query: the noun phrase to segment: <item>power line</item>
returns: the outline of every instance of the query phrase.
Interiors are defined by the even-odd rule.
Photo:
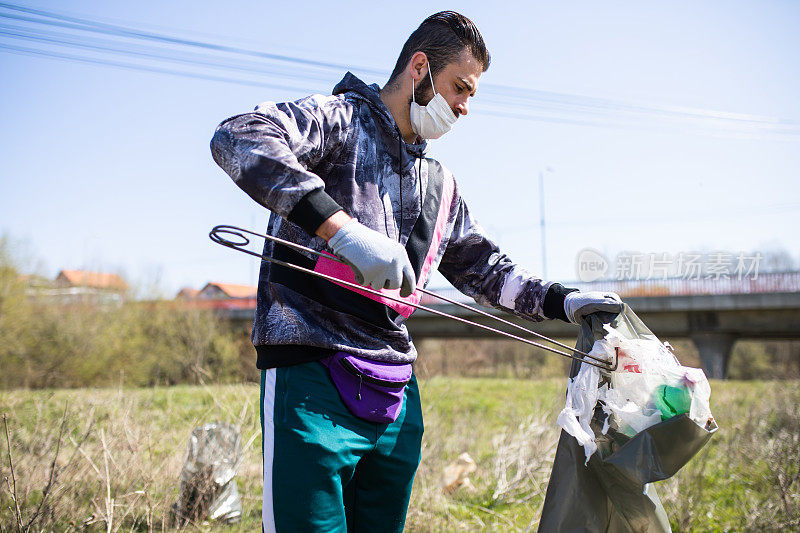
[[[209,61],[201,56],[183,57],[172,57],[145,49],[133,50],[120,47],[110,41],[96,40],[89,42],[80,42],[70,39],[70,35],[51,32],[26,33],[18,27],[0,24],[0,36],[8,36],[30,41],[67,46],[91,51],[112,52],[139,58],[154,59],[197,66],[218,68],[243,72],[284,76],[285,72],[278,70],[271,70],[260,65],[238,65]],[[0,48],[23,54],[56,58],[117,67],[128,69],[138,69],[154,73],[178,75],[193,78],[263,87],[287,88],[288,86],[248,79],[215,76],[193,72],[182,72],[161,68],[156,68],[134,63],[125,63],[96,57],[88,58],[76,55],[18,46],[11,46],[0,43]],[[539,115],[527,115],[531,118],[548,122],[573,125],[598,125],[586,120],[575,120]],[[475,113],[508,118],[521,118],[518,113],[498,111],[485,111],[478,109]],[[313,87],[309,85],[291,86],[295,91],[312,91],[319,90],[325,86],[320,84]],[[316,77],[316,81],[329,81],[322,77]]]
[[[99,39],[85,40],[75,40],[71,34],[52,32],[32,32],[27,29],[0,23],[0,36],[6,36],[18,39],[81,49],[98,52],[108,52],[121,55],[206,67],[250,73],[266,74],[276,76],[287,77],[285,69],[271,68],[265,65],[239,64],[215,61],[206,56],[187,54],[179,55],[163,53],[159,50],[145,47],[127,48],[117,45],[114,41]],[[327,78],[312,73],[304,76],[304,78],[328,82]]]
[[[0,17],[30,24],[62,28],[79,33],[67,33],[16,26],[3,25],[0,36],[38,42],[48,46],[63,46],[112,55],[118,55],[153,61],[163,61],[211,69],[234,71],[255,75],[279,76],[292,82],[292,86],[240,77],[218,76],[190,71],[180,71],[136,63],[125,63],[112,59],[80,56],[45,50],[3,45],[3,49],[8,51],[173,75],[252,86],[306,90],[317,90],[330,79],[318,70],[340,71],[352,68],[346,65],[270,53],[160,34],[1,2],[1,7],[18,13],[0,13]],[[721,125],[729,135],[733,125],[746,133],[790,135],[800,134],[800,124],[790,121],[757,116],[675,107],[631,104],[605,99],[518,88],[484,83],[482,92],[489,106],[474,111],[486,115],[575,125],[609,127],[631,127],[645,119],[719,129]],[[215,57],[186,53],[182,48],[210,50],[224,55]],[[91,39],[80,31],[111,36],[114,40]],[[354,67],[360,72],[383,75],[388,72],[364,67]],[[159,47],[148,45],[135,48],[127,40],[159,43]],[[299,65],[301,70],[286,71],[276,63]],[[246,58],[247,63],[235,62],[236,57]],[[25,13],[34,17],[16,14]]]
[[[208,81],[242,85],[247,86],[268,88],[287,91],[315,93],[324,92],[320,86],[298,85],[291,85],[227,76],[219,76],[202,73],[186,71],[177,71],[172,69],[93,57],[88,57],[65,53],[4,44],[0,42],[0,50],[21,55],[44,57],[74,61],[80,63],[108,66],[128,70],[135,70]],[[473,113],[504,118],[527,120],[557,124],[583,126],[606,127],[620,127],[623,125],[606,122],[600,123],[583,120],[532,114],[525,114],[479,109],[475,109]]]
[[[311,60],[231,46],[205,42],[160,34],[69,16],[7,3],[0,2],[0,7],[15,11],[27,13],[54,20],[45,20],[8,14],[0,14],[0,16],[30,22],[59,26],[86,31],[159,41],[165,43],[196,47],[211,50],[293,63],[298,63],[330,69],[347,70],[354,67],[341,64]],[[372,74],[383,75],[385,71],[365,68],[360,68],[359,71]]]
[[[230,83],[231,79],[227,77],[216,76],[198,73],[182,72],[177,74],[174,70],[96,58],[90,58],[55,52],[27,48],[4,44],[0,44],[0,49],[24,55],[49,57],[59,59],[65,59],[90,64],[96,64],[132,70],[138,70],[161,74],[177,75],[209,81]],[[249,80],[235,80],[238,84],[292,91],[307,91],[307,88]]]

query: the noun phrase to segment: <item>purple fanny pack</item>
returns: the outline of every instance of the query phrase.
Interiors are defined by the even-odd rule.
[[[397,364],[374,361],[340,351],[320,361],[329,368],[332,380],[345,404],[352,414],[367,421],[382,423],[389,423],[396,420],[403,406],[404,388],[412,378],[412,364]]]

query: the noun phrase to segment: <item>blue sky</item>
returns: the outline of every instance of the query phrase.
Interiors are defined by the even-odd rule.
[[[644,117],[630,123],[606,112],[590,125],[516,118],[514,104],[478,92],[466,116],[441,140],[431,142],[430,153],[453,171],[472,211],[511,257],[534,272],[541,272],[538,172],[551,166],[545,178],[549,279],[575,280],[575,259],[581,248],[592,247],[611,257],[622,251],[669,253],[694,250],[764,251],[781,248],[800,258],[800,116],[799,5],[795,2],[680,2],[662,3],[624,2],[521,3],[458,2],[458,10],[476,21],[492,54],[492,64],[481,83],[673,108],[687,108],[779,118],[790,122],[791,134],[751,134],[739,128]],[[327,93],[345,72],[324,72],[309,90],[283,90],[196,79],[0,52],[0,232],[25,243],[30,254],[43,259],[42,272],[53,277],[61,267],[121,271],[136,284],[158,283],[166,294],[213,280],[254,284],[257,265],[247,256],[221,248],[207,240],[208,229],[222,222],[263,230],[268,213],[242,193],[211,159],[208,144],[215,126],[227,116],[251,110],[258,102],[298,99],[312,91]],[[408,34],[430,13],[454,7],[445,3],[309,2],[301,11],[287,2],[27,2],[28,6],[203,40],[311,59],[390,71]],[[383,83],[386,79],[354,70],[365,81]],[[558,108],[545,111],[563,119]]]

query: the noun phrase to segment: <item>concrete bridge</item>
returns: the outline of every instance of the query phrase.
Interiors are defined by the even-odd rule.
[[[728,361],[734,342],[739,339],[800,339],[800,292],[786,293],[625,297],[625,301],[660,339],[689,338],[694,342],[701,357],[703,367],[709,377],[723,378],[727,375]],[[423,312],[417,312],[406,321],[414,339],[429,337],[491,337],[496,335],[479,328]],[[529,322],[495,310],[486,310],[551,338],[575,337],[576,327],[560,321]],[[520,331],[450,304],[429,304],[433,308],[525,337]]]
[[[760,275],[758,280],[696,280],[696,284],[685,280],[665,280],[641,282],[604,282],[565,284],[587,290],[611,290],[618,292],[650,329],[662,340],[688,338],[694,342],[699,352],[704,369],[710,378],[724,378],[727,374],[729,356],[735,341],[741,339],[760,339],[765,340],[800,339],[800,272]],[[406,321],[414,339],[430,337],[445,338],[488,338],[497,336],[480,328],[419,311]],[[576,335],[575,326],[560,321],[530,322],[493,309],[480,308],[552,338],[567,338]],[[444,304],[427,296],[421,302],[436,309],[522,336],[522,332],[451,304]],[[233,306],[227,301],[227,309],[219,308],[219,313],[231,320],[252,323],[254,301],[242,307]],[[440,291],[446,296],[472,305],[476,304],[453,289]]]

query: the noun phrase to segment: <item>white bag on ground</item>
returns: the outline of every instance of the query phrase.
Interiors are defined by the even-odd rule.
[[[206,520],[216,520],[228,524],[240,522],[242,514],[242,505],[235,478],[242,456],[240,432],[236,426],[222,422],[206,423],[191,432],[186,458],[180,476],[179,499],[172,507],[173,523],[179,527],[200,523]]]

